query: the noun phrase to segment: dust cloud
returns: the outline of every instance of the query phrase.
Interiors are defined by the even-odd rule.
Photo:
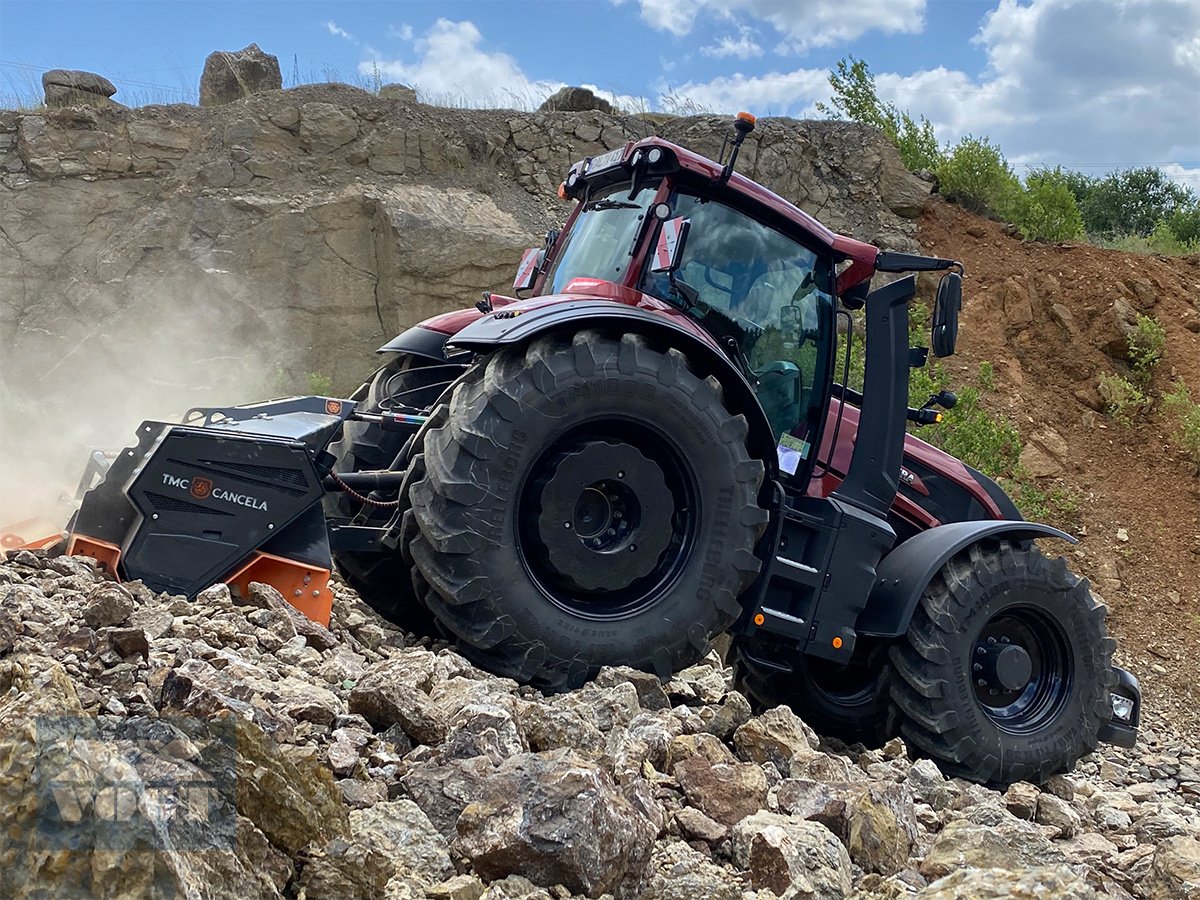
[[[27,541],[61,530],[77,504],[75,493],[92,450],[118,451],[135,443],[138,424],[147,419],[175,422],[191,407],[230,405],[309,391],[303,376],[263,352],[271,344],[259,322],[245,320],[218,300],[207,304],[194,283],[186,298],[176,296],[172,302],[122,295],[120,286],[105,285],[107,296],[87,306],[106,311],[99,322],[60,313],[51,323],[0,323],[0,535],[16,533]]]

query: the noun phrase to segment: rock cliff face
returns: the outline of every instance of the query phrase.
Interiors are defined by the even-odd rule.
[[[536,244],[570,212],[554,192],[569,163],[649,133],[649,123],[596,111],[527,114],[443,109],[371,95],[347,86],[326,85],[263,93],[210,110],[183,105],[111,110],[76,108],[34,114],[0,113],[0,322],[6,346],[6,371],[38,370],[44,395],[74,390],[78,375],[68,361],[81,343],[91,356],[115,360],[168,345],[172,350],[160,369],[142,362],[146,377],[245,389],[251,372],[325,373],[345,390],[371,370],[373,349],[403,328],[432,314],[473,303],[479,290],[509,285],[521,248]],[[929,187],[906,172],[889,143],[869,129],[843,123],[764,120],[743,151],[739,168],[843,232],[898,249],[915,249],[915,216]],[[729,123],[722,117],[669,120],[658,133],[713,156]]]

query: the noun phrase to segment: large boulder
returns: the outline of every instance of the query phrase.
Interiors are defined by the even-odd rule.
[[[733,830],[732,847],[735,864],[749,872],[753,888],[773,890],[776,894],[820,900],[839,900],[850,894],[852,868],[847,852],[834,834],[818,823],[765,811],[744,818]]]
[[[183,719],[94,718],[83,713],[76,689],[62,665],[44,656],[20,656],[4,661],[0,673],[0,896],[181,896],[278,897],[294,874],[291,862],[254,823],[235,809],[235,757],[242,750],[229,727]],[[322,823],[313,820],[308,827],[319,832]]]
[[[282,80],[278,58],[263,51],[253,43],[238,52],[216,51],[207,57],[200,82],[200,107],[219,106],[261,92],[282,89]]]
[[[42,74],[42,82],[46,106],[57,108],[84,105],[107,107],[117,105],[110,99],[116,92],[116,87],[106,78],[98,74],[77,70],[53,69]]]
[[[1183,900],[1197,900],[1200,896],[1200,841],[1186,836],[1176,836],[1163,841],[1154,852],[1149,877],[1144,884],[1145,896],[1151,900],[1167,900],[1174,897]]]
[[[1010,870],[1005,868],[962,868],[948,875],[921,890],[916,896],[920,900],[1005,900],[1012,898],[1052,897],[1061,900],[1091,900],[1098,896],[1095,890],[1081,877],[1065,866]]]
[[[427,885],[438,883],[454,874],[447,844],[418,806],[409,799],[378,803],[366,809],[350,812],[350,838],[331,841],[304,869],[303,880],[307,894],[312,897],[371,898],[382,896],[389,882],[396,877],[407,877]]]
[[[465,808],[458,820],[459,847],[481,877],[489,881],[517,873],[545,885],[562,884],[573,892],[596,896],[616,889],[628,880],[639,881],[658,830],[636,805],[627,800],[610,776],[595,764],[565,749],[546,753],[521,754],[508,759],[480,783],[478,797]]]
[[[581,112],[595,110],[611,115],[614,111],[612,104],[597,95],[588,88],[567,86],[560,89],[544,101],[539,108],[538,112]]]

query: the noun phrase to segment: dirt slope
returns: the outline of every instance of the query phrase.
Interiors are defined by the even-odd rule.
[[[1103,413],[1096,385],[1100,372],[1127,372],[1122,324],[1138,313],[1155,316],[1166,328],[1167,350],[1152,379],[1155,396],[1179,377],[1197,399],[1200,391],[1200,256],[1177,258],[1144,256],[1075,245],[1054,246],[1025,242],[1008,234],[1003,225],[978,218],[939,200],[928,207],[921,220],[921,240],[927,252],[962,260],[966,268],[960,349],[949,366],[965,383],[976,377],[981,360],[994,364],[996,389],[986,394],[986,405],[1010,418],[1036,450],[1029,460],[1042,469],[1058,470],[1039,479],[1044,487],[1058,487],[1077,499],[1078,510],[1062,515],[1081,540],[1065,553],[1110,605],[1110,628],[1121,641],[1121,655],[1140,679],[1149,714],[1166,716],[1188,735],[1200,735],[1200,691],[1195,674],[1200,658],[1200,475],[1170,441],[1170,423],[1157,405],[1131,427],[1119,426]]]

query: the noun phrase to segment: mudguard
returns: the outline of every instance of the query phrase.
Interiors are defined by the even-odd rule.
[[[1045,525],[1021,521],[972,521],[946,524],[920,533],[901,544],[883,559],[877,569],[877,579],[864,610],[859,617],[856,630],[859,637],[894,638],[904,634],[921,595],[943,565],[956,554],[972,544],[986,538],[1007,538],[1021,542],[1040,537],[1052,537],[1076,543],[1077,539],[1058,529]]]
[[[711,374],[720,381],[730,409],[745,416],[749,426],[748,449],[752,455],[764,462],[767,469],[765,484],[777,477],[778,460],[773,432],[752,387],[732,361],[712,344],[660,314],[609,301],[587,299],[560,302],[528,310],[500,309],[464,327],[448,340],[448,346],[479,352],[487,352],[502,346],[524,343],[539,335],[558,329],[608,328],[621,333],[630,332],[653,336],[685,353],[702,376]]]
[[[396,352],[404,352],[442,362],[447,359],[445,348],[449,336],[442,332],[416,325],[409,328],[379,348],[376,353],[380,354]]]

